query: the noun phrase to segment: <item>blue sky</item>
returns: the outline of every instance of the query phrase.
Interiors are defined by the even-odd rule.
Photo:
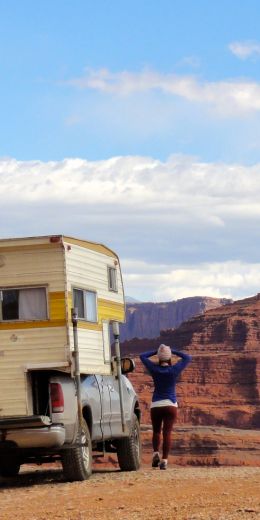
[[[152,155],[165,160],[171,153],[186,153],[198,156],[206,160],[240,160],[251,163],[258,159],[260,150],[249,146],[253,136],[259,129],[259,115],[250,112],[246,117],[219,118],[201,106],[156,90],[119,97],[93,89],[78,89],[69,84],[70,79],[83,77],[86,70],[107,69],[114,74],[126,71],[137,74],[148,69],[162,75],[194,76],[203,82],[214,82],[245,79],[258,82],[260,73],[258,56],[240,60],[229,49],[230,43],[238,41],[259,41],[259,2],[250,0],[246,2],[224,1],[212,2],[204,1],[125,1],[67,1],[21,2],[11,1],[0,6],[2,24],[0,36],[1,96],[1,154],[13,156],[20,159],[59,159],[78,156],[94,160],[124,154]]]
[[[211,2],[207,0],[115,1],[62,0],[38,2],[12,0],[0,3],[0,88],[1,118],[0,133],[1,219],[3,223],[1,237],[62,232],[108,243],[122,255],[128,293],[143,299],[168,299],[196,294],[241,297],[258,292],[260,280],[258,275],[260,211],[257,198],[260,188],[260,38],[259,33],[260,5],[257,0]],[[78,184],[82,185],[83,201],[78,191]],[[12,197],[12,211],[5,197]],[[55,204],[60,209],[53,219]],[[72,196],[78,194],[80,201]]]

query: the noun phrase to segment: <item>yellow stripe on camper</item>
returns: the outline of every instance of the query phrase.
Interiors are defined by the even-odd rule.
[[[66,321],[65,319],[62,319],[58,320],[50,320],[40,321],[34,320],[36,321],[30,321],[26,322],[24,321],[4,322],[0,322],[0,330],[8,330],[29,329],[45,328],[54,327],[59,327],[64,326],[66,325]]]
[[[50,319],[53,320],[61,319],[65,320],[66,318],[66,309],[65,292],[60,291],[62,292],[50,292],[49,295],[49,311]]]
[[[110,301],[108,300],[102,299],[98,299],[98,308],[99,320],[112,320],[122,322],[126,321],[125,320],[125,308],[124,304]]]

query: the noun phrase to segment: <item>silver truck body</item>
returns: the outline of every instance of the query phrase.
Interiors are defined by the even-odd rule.
[[[122,432],[118,383],[117,377],[111,376],[90,375],[82,378],[81,388],[83,416],[89,417],[89,426],[93,443],[105,440],[110,440],[129,435],[131,419],[137,404],[137,398],[132,385],[126,377],[122,376],[123,384],[125,418],[127,427],[126,432]],[[53,412],[50,405],[50,416],[40,416],[37,423],[42,422],[42,426],[28,426],[30,418],[17,418],[8,429],[9,417],[0,420],[0,436],[6,441],[13,441],[18,448],[59,448],[64,445],[76,442],[78,422],[77,413],[77,404],[74,380],[66,375],[61,374],[50,377],[50,383],[57,383],[61,385],[64,397],[64,412]]]
[[[27,462],[50,462],[62,459],[62,454],[78,447],[79,420],[75,379],[67,374],[57,373],[48,375],[48,404],[47,415],[38,415],[18,417],[6,417],[0,419],[0,472],[5,476],[11,476],[19,471],[20,465]],[[120,402],[118,378],[116,375],[105,376],[99,375],[93,375],[81,376],[81,395],[82,417],[88,428],[91,441],[90,449],[98,452],[107,451],[117,451],[116,446],[122,439],[129,440],[131,436],[131,430],[133,423],[133,418],[140,422],[140,410],[136,394],[130,381],[125,375],[121,375],[123,392],[125,431],[122,430],[122,420],[120,408]],[[63,397],[63,409],[57,412],[53,405],[51,391],[52,385],[58,385]],[[140,450],[140,441],[138,437],[138,450]]]

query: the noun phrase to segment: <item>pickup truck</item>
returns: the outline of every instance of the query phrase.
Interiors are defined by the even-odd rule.
[[[97,453],[110,452],[117,453],[118,462],[121,470],[130,471],[137,470],[140,465],[141,446],[140,441],[140,409],[137,397],[132,385],[126,375],[134,369],[134,362],[129,358],[122,358],[121,363],[121,376],[123,403],[123,424],[122,420],[122,409],[120,409],[119,382],[115,369],[110,375],[80,375],[81,403],[81,409],[79,414],[75,380],[67,374],[47,370],[31,372],[31,382],[34,416],[4,417],[0,418],[0,472],[3,477],[14,477],[19,472],[21,464],[61,461],[65,478],[70,481],[85,480],[92,474],[92,451]]]

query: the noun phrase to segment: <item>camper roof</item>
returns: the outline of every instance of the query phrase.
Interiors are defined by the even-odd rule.
[[[80,246],[84,248],[93,250],[107,255],[108,256],[118,258],[117,254],[109,248],[103,244],[63,235],[45,235],[47,236],[24,237],[12,238],[8,238],[0,239],[0,250],[8,249],[12,248],[36,245],[45,247],[44,246],[52,244],[61,244],[65,243]]]

